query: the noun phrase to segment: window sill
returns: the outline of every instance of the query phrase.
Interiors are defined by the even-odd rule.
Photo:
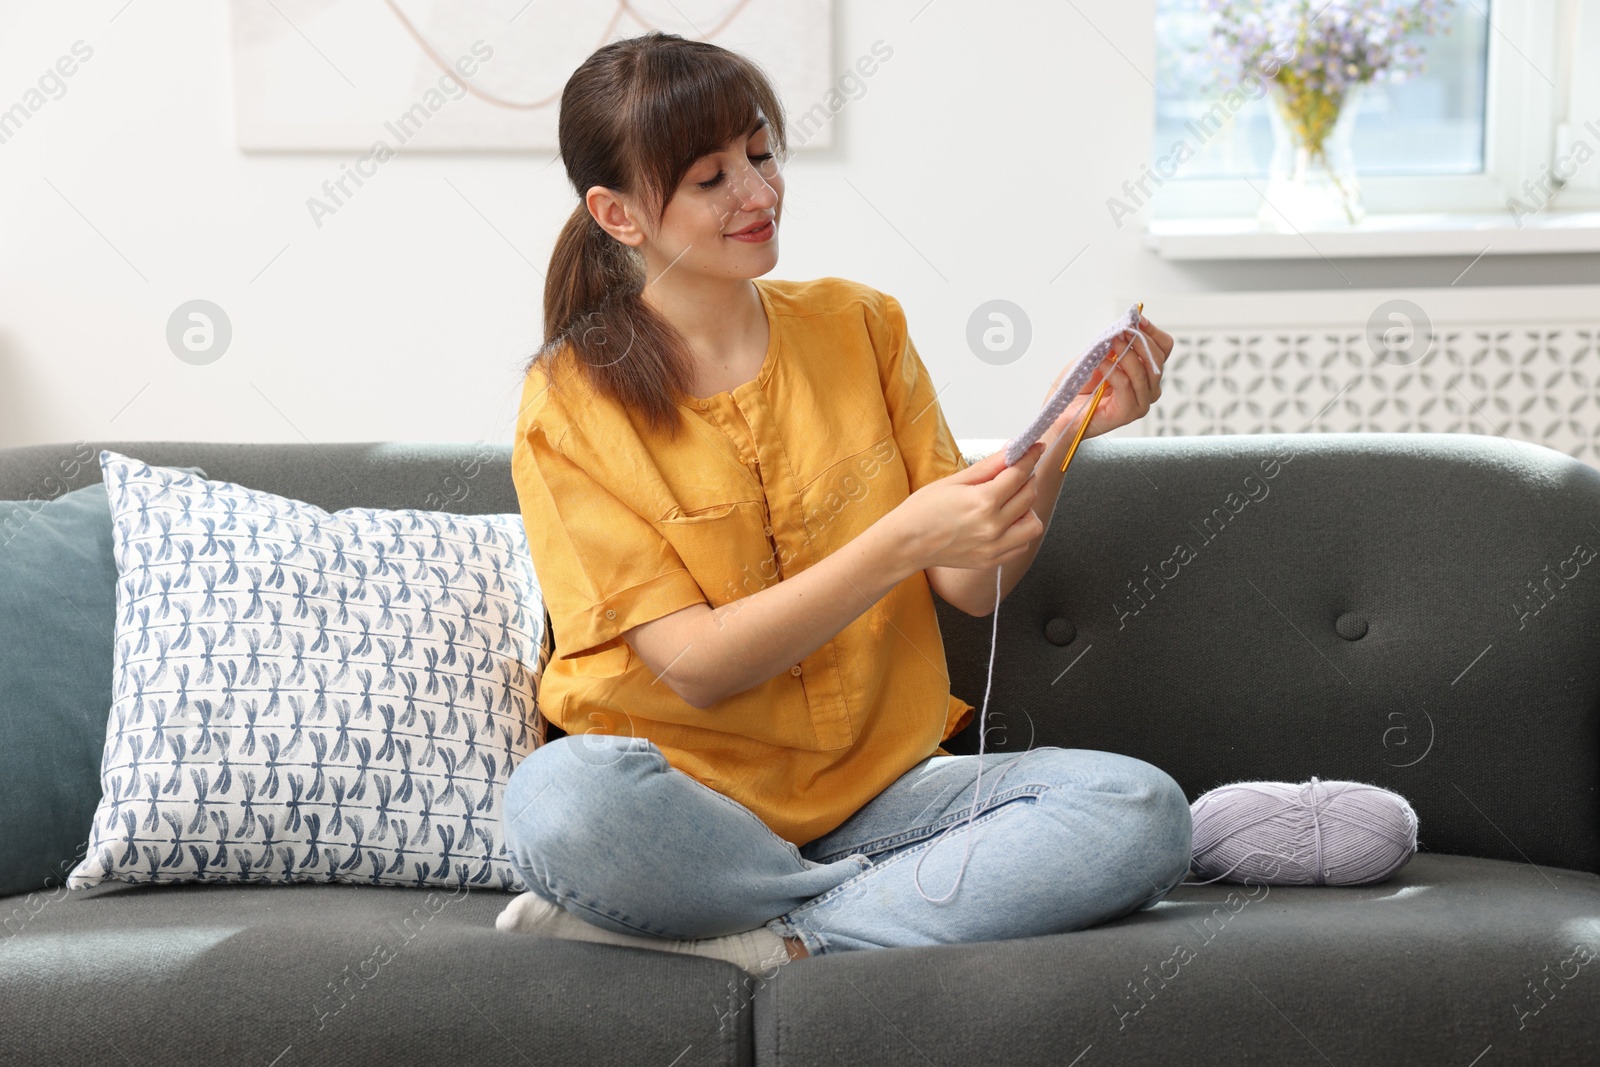
[[[1520,228],[1509,213],[1483,214],[1430,213],[1370,215],[1355,227],[1284,233],[1263,230],[1254,218],[1175,218],[1151,220],[1143,239],[1158,255],[1171,260],[1330,258],[1417,256],[1576,253],[1600,252],[1600,211],[1548,211],[1522,220]]]

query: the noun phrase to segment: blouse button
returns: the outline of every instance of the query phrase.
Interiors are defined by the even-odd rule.
[[[709,409],[710,405],[709,400],[701,399],[698,405],[701,410],[705,410]]]
[[[764,527],[764,533],[769,536],[771,536],[773,532],[773,528],[769,525]]]
[[[796,665],[790,668],[791,675],[798,676],[802,673],[802,669],[800,665]]]
[[[608,619],[614,619],[616,616],[616,612],[611,609],[607,609],[604,616]]]

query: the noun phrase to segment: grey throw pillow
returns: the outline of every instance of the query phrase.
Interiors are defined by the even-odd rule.
[[[0,898],[61,885],[86,850],[89,831],[101,795],[100,768],[112,695],[117,570],[112,551],[112,523],[106,487],[100,482],[47,501],[0,502]],[[182,468],[204,477],[199,468]]]

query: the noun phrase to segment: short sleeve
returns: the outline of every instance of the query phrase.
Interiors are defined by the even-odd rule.
[[[963,456],[938,402],[938,390],[911,340],[903,310],[897,298],[880,293],[882,304],[884,339],[879,356],[880,378],[894,436],[905,463],[911,492],[969,466]]]
[[[551,445],[541,425],[534,421],[514,443],[513,476],[535,571],[554,630],[556,658],[567,659],[600,651],[620,641],[622,631],[707,600],[701,588],[662,534],[575,460]]]

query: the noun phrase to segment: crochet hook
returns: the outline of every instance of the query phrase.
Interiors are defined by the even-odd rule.
[[[1109,375],[1101,381],[1093,394],[1086,414],[1073,439],[1064,458],[1060,471],[1064,473],[1085,433],[1087,426],[1095,411],[1109,379]],[[1143,302],[1138,302],[1138,313],[1142,316]]]

